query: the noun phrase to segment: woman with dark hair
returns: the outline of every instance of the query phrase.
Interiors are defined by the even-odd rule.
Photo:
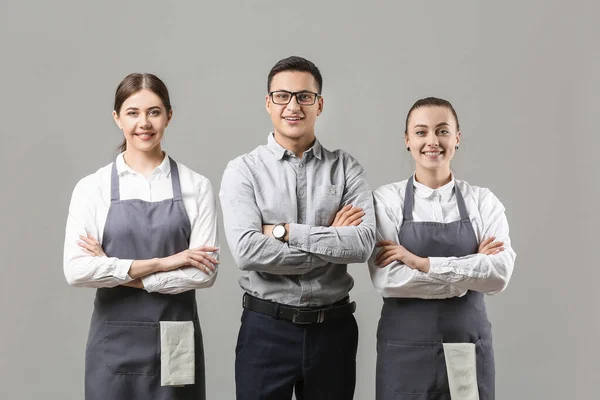
[[[416,164],[416,171],[410,179],[382,186],[374,191],[378,244],[369,262],[372,282],[384,299],[377,335],[376,399],[494,400],[494,383],[495,375],[491,328],[487,317],[483,294],[497,294],[505,288],[513,271],[515,256],[509,237],[509,229],[503,206],[490,190],[470,185],[466,182],[455,179],[450,169],[450,162],[458,149],[461,137],[457,115],[450,102],[437,98],[427,98],[415,102],[406,119],[405,143]]]
[[[207,179],[172,159],[161,149],[161,140],[173,114],[167,88],[159,78],[151,74],[130,74],[122,81],[116,90],[113,117],[124,136],[121,152],[113,163],[82,179],[73,191],[67,222],[64,252],[64,273],[69,285],[97,288],[85,357],[85,398],[119,400],[146,399],[205,399],[203,346],[194,289],[212,287],[217,275],[218,249],[216,204],[211,185]]]

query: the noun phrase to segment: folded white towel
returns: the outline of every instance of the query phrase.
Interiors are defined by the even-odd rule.
[[[479,395],[477,382],[476,359],[476,346],[472,343],[443,343],[445,359],[447,368],[451,398],[463,400],[479,400]]]
[[[194,326],[192,321],[160,321],[161,345],[161,386],[178,386],[195,384],[195,360],[194,337]]]

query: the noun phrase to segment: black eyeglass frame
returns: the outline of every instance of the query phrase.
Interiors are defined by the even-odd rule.
[[[288,105],[295,96],[297,104],[302,105],[314,105],[319,97],[321,97],[321,95],[317,93],[305,90],[300,91],[296,92],[292,92],[285,90],[279,90],[275,91],[268,92],[269,97],[270,97],[272,102],[277,105]],[[301,103],[298,99],[298,94],[304,94],[306,93],[311,94],[315,96],[313,103]],[[288,102],[284,103],[279,102],[279,103],[274,100],[273,95],[273,94],[277,93],[286,93],[290,95]]]

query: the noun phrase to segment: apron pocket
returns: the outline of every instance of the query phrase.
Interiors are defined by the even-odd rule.
[[[154,322],[120,321],[105,321],[104,354],[105,367],[111,372],[116,375],[156,375],[159,363],[159,324]]]
[[[388,340],[383,361],[384,381],[387,387],[393,392],[408,395],[418,395],[440,393],[449,393],[443,346],[442,342],[412,342],[392,340]]]

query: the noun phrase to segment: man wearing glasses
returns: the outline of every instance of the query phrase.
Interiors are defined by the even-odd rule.
[[[297,400],[335,399],[346,400],[353,398],[356,377],[355,364],[358,336],[358,328],[354,317],[355,303],[349,300],[348,294],[353,285],[353,279],[347,272],[347,263],[364,263],[371,254],[375,241],[375,221],[371,194],[361,166],[355,159],[341,150],[329,151],[315,138],[315,121],[323,111],[322,78],[318,68],[312,62],[300,57],[289,57],[276,63],[268,75],[266,105],[275,130],[267,137],[267,143],[229,163],[223,176],[220,194],[226,235],[232,255],[244,274],[239,281],[244,290],[242,322],[236,349],[236,385],[237,399],[290,399],[294,390]]]

